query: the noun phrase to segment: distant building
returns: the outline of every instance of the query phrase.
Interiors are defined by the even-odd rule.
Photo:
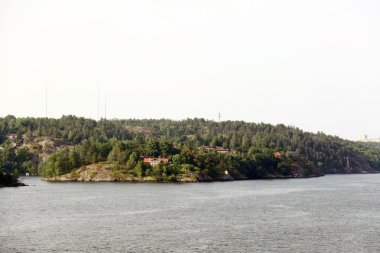
[[[16,139],[17,138],[17,134],[9,134],[5,136],[7,137],[5,138],[10,139]]]
[[[362,133],[363,134],[360,134],[357,138],[358,141],[364,141],[364,142],[368,140],[368,136],[366,134]]]
[[[163,163],[161,164],[165,164],[169,163],[169,158],[158,158],[144,157],[143,160],[144,163],[149,164],[153,167],[157,165]]]
[[[357,141],[362,142],[375,142],[380,143],[380,137],[374,138],[367,138],[369,137],[365,134],[364,133],[360,134],[357,138]]]
[[[210,146],[204,145],[203,144],[200,148],[207,150],[207,151],[214,150],[214,148]]]
[[[214,148],[210,146],[208,146],[204,145],[198,148],[206,150],[208,151],[212,151],[214,150],[218,153],[222,154],[226,154],[230,153],[230,149],[221,147],[218,147]]]
[[[282,157],[282,154],[279,152],[275,152],[274,155],[277,159],[278,158]]]
[[[216,149],[217,153],[224,154],[228,154],[230,151],[231,150],[227,148],[217,147]]]

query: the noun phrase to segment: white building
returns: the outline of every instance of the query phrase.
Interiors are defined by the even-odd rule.
[[[363,133],[359,135],[357,139],[357,141],[362,142],[379,142],[380,144],[380,137],[372,138],[367,138],[369,137],[365,134]]]

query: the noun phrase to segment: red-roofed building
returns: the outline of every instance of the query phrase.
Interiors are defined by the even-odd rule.
[[[214,149],[210,146],[204,145],[203,144],[200,148],[204,149],[208,151],[212,150]]]
[[[169,159],[167,158],[155,158],[147,157],[143,157],[143,161],[144,163],[148,163],[153,167],[161,163],[164,164],[165,164],[169,163]]]
[[[231,150],[227,148],[217,147],[216,149],[217,153],[224,154],[228,154],[230,151]]]
[[[218,147],[214,148],[210,146],[206,146],[205,145],[198,147],[207,151],[211,151],[215,150],[218,153],[222,154],[226,154],[230,153],[230,149],[221,147]]]
[[[282,154],[279,152],[275,152],[274,155],[277,159],[278,158],[282,157]]]

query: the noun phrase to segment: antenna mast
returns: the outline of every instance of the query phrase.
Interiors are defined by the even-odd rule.
[[[221,113],[219,111],[218,118],[219,124],[221,121]]]
[[[97,116],[99,122],[100,118],[100,98],[99,85],[98,87],[98,92],[97,99],[98,105],[97,103],[98,117]]]
[[[48,104],[47,98],[48,100],[47,95],[48,97],[47,92],[48,92],[47,85],[45,87],[45,116],[47,119]]]
[[[107,117],[107,99],[105,96],[105,120]]]

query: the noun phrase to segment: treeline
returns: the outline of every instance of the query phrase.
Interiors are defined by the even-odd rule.
[[[240,153],[220,154],[213,150],[206,150],[201,147],[193,150],[186,148],[176,148],[166,140],[148,139],[142,142],[132,141],[116,141],[110,140],[103,143],[91,140],[87,140],[80,144],[73,147],[69,147],[50,156],[47,161],[42,163],[40,169],[43,174],[48,177],[53,177],[68,173],[82,166],[97,163],[115,164],[120,166],[124,173],[131,174],[140,177],[152,177],[159,181],[175,181],[178,175],[183,174],[195,173],[207,176],[213,180],[217,180],[223,176],[226,172],[235,178],[239,179],[248,178],[253,179],[260,178],[264,178],[270,175],[290,176],[292,172],[292,163],[294,159],[284,153],[277,153],[282,155],[276,157],[273,150],[269,149],[262,149],[246,154]],[[170,163],[162,163],[153,167],[149,164],[143,162],[142,158],[147,155],[154,157],[166,157],[170,158]],[[303,176],[317,175],[321,174],[320,169],[312,165],[310,161],[304,160]]]
[[[220,162],[215,165],[214,160],[210,158],[209,164],[216,166],[226,164],[225,158],[240,163],[247,161],[248,165],[238,164],[240,168],[255,167],[259,171],[261,166],[264,171],[269,169],[267,164],[260,165],[259,156],[266,153],[271,154],[276,151],[285,152],[294,152],[311,162],[325,173],[346,173],[347,160],[351,161],[352,172],[359,172],[364,169],[369,170],[380,170],[380,148],[350,141],[320,133],[314,134],[303,131],[297,128],[281,125],[259,124],[236,121],[215,122],[202,119],[189,119],[180,121],[164,120],[103,120],[98,121],[72,116],[64,116],[59,119],[33,118],[17,118],[10,116],[0,119],[0,142],[4,142],[7,134],[17,134],[16,142],[20,145],[24,139],[32,140],[39,137],[50,137],[67,146],[75,146],[53,156],[60,161],[54,163],[60,164],[64,159],[58,159],[65,151],[69,154],[75,152],[80,156],[80,164],[87,164],[97,162],[108,162],[113,161],[116,147],[124,152],[117,162],[121,164],[128,162],[132,153],[154,156],[160,155],[173,157],[182,154],[187,150],[193,157],[193,166],[203,170],[196,161],[201,154],[198,148],[205,144],[214,147],[222,147],[230,149],[231,153],[227,155],[214,154]],[[73,163],[62,167],[63,173],[79,163]],[[154,152],[147,145],[162,144]],[[243,171],[247,169],[239,169]]]
[[[39,163],[39,159],[38,155],[33,153],[27,148],[18,148],[11,142],[7,142],[1,146],[0,151],[0,173],[11,174],[17,176],[20,174],[30,173],[31,174],[37,174],[37,168]]]

